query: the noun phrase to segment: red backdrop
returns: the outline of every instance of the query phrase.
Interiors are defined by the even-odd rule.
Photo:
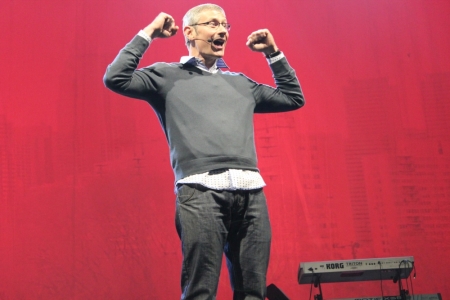
[[[272,84],[271,74],[261,54],[251,52],[245,47],[246,36],[256,29],[269,28],[296,71],[306,95],[307,105],[297,112],[256,116],[256,139],[261,171],[268,184],[266,190],[273,229],[273,241],[268,283],[274,283],[293,299],[308,299],[310,286],[296,284],[299,262],[413,255],[416,262],[417,278],[413,281],[415,293],[442,293],[444,299],[450,296],[450,288],[447,283],[450,243],[450,33],[450,2],[434,0],[303,0],[217,1],[227,13],[232,29],[225,59],[232,71],[241,71],[257,81]],[[102,78],[106,67],[125,44],[161,11],[172,14],[179,24],[186,10],[202,2],[196,1],[118,1],[2,0],[0,6],[1,41],[0,54],[0,299],[177,299],[180,293],[179,280],[181,253],[174,225],[173,176],[168,159],[168,147],[156,118],[148,104],[116,95],[103,87]],[[380,282],[323,284],[325,299],[381,295]],[[186,51],[181,34],[171,40],[156,40],[144,57],[142,66],[158,61],[177,61]],[[231,299],[225,267],[220,282],[218,299]],[[396,294],[397,286],[387,281],[383,283],[384,295]]]

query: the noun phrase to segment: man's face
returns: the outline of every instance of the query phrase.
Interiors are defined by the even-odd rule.
[[[194,40],[191,49],[191,55],[195,56],[199,56],[207,60],[215,59],[223,57],[225,52],[225,48],[229,35],[228,29],[221,25],[228,23],[225,16],[222,12],[214,10],[206,10],[201,12],[199,20],[197,24],[202,24],[200,25],[196,25],[191,32]],[[201,23],[213,22],[209,24],[203,24]],[[214,24],[215,28],[211,25]]]

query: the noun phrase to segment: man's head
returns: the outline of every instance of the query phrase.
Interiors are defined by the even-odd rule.
[[[229,25],[227,22],[224,10],[220,6],[213,4],[202,4],[191,9],[186,13],[183,19],[183,30],[187,47],[190,55],[205,59],[205,63],[208,61],[214,60],[223,56],[225,51],[225,47],[229,36]]]

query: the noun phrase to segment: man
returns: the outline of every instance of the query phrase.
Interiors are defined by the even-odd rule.
[[[148,67],[136,70],[139,61],[153,40],[159,38],[169,38],[175,35],[179,29],[171,15],[161,13],[122,49],[107,70],[104,79],[105,85],[112,90],[123,95],[148,101],[157,114],[169,144],[171,161],[175,176],[177,197],[176,206],[176,227],[181,240],[183,257],[181,281],[183,299],[215,299],[223,253],[226,258],[235,299],[264,299],[266,291],[266,277],[270,248],[271,232],[263,188],[265,184],[258,171],[253,131],[253,113],[278,112],[294,110],[304,105],[304,98],[294,71],[276,45],[273,37],[267,29],[255,31],[248,36],[247,45],[251,50],[265,54],[272,70],[277,88],[259,84],[239,73],[222,71],[226,66],[222,59],[228,41],[230,26],[221,7],[211,4],[203,4],[195,7],[188,11],[183,19],[183,31],[189,56],[181,58],[181,63],[156,63]]]

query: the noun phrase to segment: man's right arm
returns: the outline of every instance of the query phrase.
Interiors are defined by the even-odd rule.
[[[152,91],[156,91],[157,87],[156,82],[152,82],[151,77],[146,75],[144,71],[136,70],[140,60],[149,45],[150,42],[140,36],[135,36],[119,53],[112,63],[108,66],[103,79],[105,86],[111,90],[122,95],[130,97],[144,100],[148,98]]]
[[[178,30],[178,26],[176,26],[173,18],[169,14],[161,13],[129,43],[121,50],[113,62],[109,65],[103,78],[105,86],[113,91],[125,96],[146,100],[152,93],[156,91],[158,86],[161,82],[162,78],[153,73],[149,70],[136,70],[140,60],[149,46],[151,40],[158,38],[166,38],[175,35]],[[145,39],[146,35],[150,39]]]

